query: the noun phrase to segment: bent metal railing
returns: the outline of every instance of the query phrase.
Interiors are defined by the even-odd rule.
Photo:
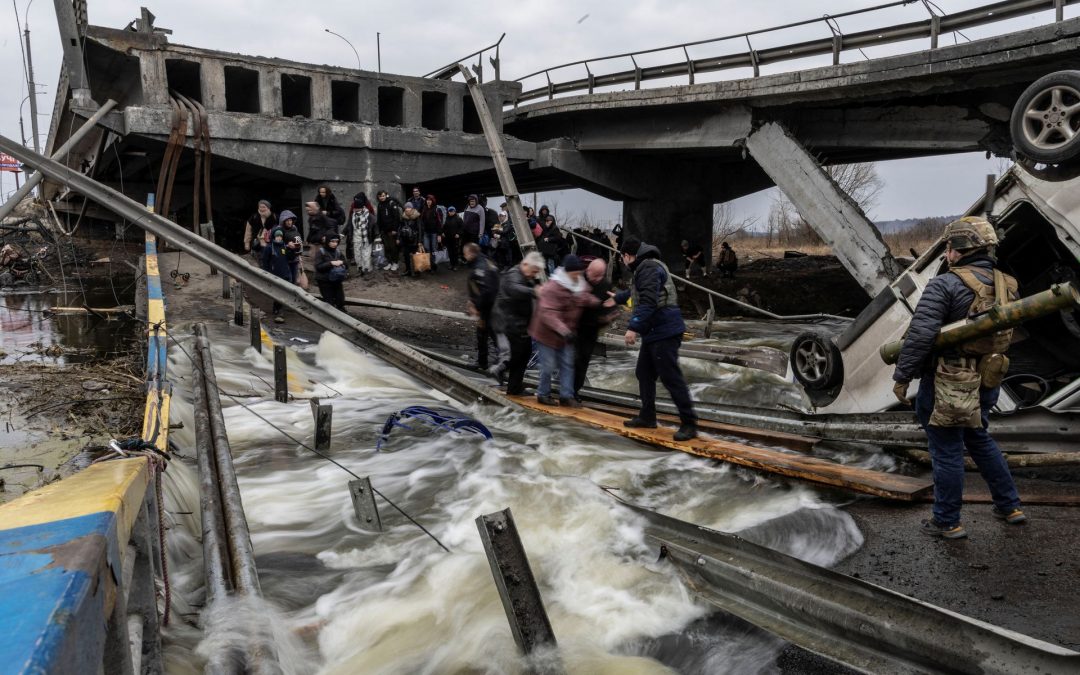
[[[752,68],[754,78],[760,76],[763,65],[829,54],[834,65],[839,65],[842,52],[916,39],[929,38],[931,51],[937,48],[940,35],[1052,9],[1057,23],[1064,19],[1064,7],[1080,0],[1006,0],[946,15],[932,0],[898,0],[884,4],[758,30],[667,46],[571,62],[537,71],[516,80],[519,84],[541,76],[546,79],[543,85],[522,91],[514,102],[514,107],[523,102],[546,98],[550,100],[558,94],[577,92],[594,93],[596,88],[630,84],[639,90],[643,81],[686,76],[688,84],[694,84],[697,74],[745,67]],[[845,34],[840,30],[838,19],[916,4],[922,6],[930,16],[926,19],[875,29]],[[777,31],[818,24],[829,30],[829,36],[782,46],[754,49],[752,38]],[[732,40],[745,42],[747,50],[697,59],[691,58],[688,48]],[[661,65],[641,67],[637,61],[638,57],[669,51],[683,52],[680,60]],[[632,69],[599,75],[592,72],[596,64],[629,59]],[[560,82],[552,80],[555,72],[583,66],[587,76]]]

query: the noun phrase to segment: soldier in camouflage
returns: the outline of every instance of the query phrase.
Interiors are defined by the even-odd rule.
[[[965,449],[975,462],[993,497],[992,515],[1010,524],[1023,524],[1026,520],[1012,476],[1002,453],[988,431],[988,413],[998,400],[1001,381],[1008,367],[1006,352],[1013,332],[1008,329],[937,352],[932,345],[942,327],[1017,299],[1017,281],[996,268],[995,250],[999,240],[994,227],[982,217],[964,217],[947,225],[944,235],[948,270],[928,282],[912,317],[894,373],[894,393],[900,402],[908,406],[907,390],[911,380],[920,379],[914,410],[928,437],[934,480],[934,503],[931,519],[922,522],[924,533],[953,540],[968,536],[960,520],[963,491]]]

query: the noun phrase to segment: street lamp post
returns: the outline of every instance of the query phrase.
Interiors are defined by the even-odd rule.
[[[354,52],[357,60],[357,69],[362,70],[359,56],[357,51],[350,41],[343,36],[327,28],[323,30],[328,33],[334,35],[345,41]]]

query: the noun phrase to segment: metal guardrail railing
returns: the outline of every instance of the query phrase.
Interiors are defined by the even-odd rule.
[[[821,55],[832,54],[834,65],[839,65],[842,52],[916,39],[929,38],[931,51],[937,48],[940,35],[950,33],[963,35],[961,30],[1053,9],[1057,23],[1064,19],[1064,7],[1080,0],[1006,0],[946,15],[932,0],[898,0],[876,6],[795,22],[773,27],[702,40],[570,62],[531,73],[515,80],[520,83],[542,76],[546,79],[544,85],[524,90],[514,102],[515,107],[522,102],[546,98],[553,99],[556,95],[574,92],[594,93],[596,88],[632,83],[635,89],[641,89],[641,83],[648,80],[686,76],[688,84],[694,84],[697,74],[737,68],[752,68],[754,78],[760,76],[763,65]],[[927,19],[846,34],[841,31],[838,19],[916,4],[921,5],[929,15]],[[828,36],[787,45],[755,49],[751,38],[783,30],[819,24],[830,31]],[[691,58],[688,48],[733,40],[746,43],[746,50],[697,59]],[[667,51],[682,52],[682,58],[662,65],[641,67],[637,61],[638,57]],[[606,74],[593,74],[593,67],[599,64],[628,59],[633,68]],[[587,76],[560,82],[551,79],[554,72],[583,66]]]
[[[471,67],[479,82],[483,83],[483,56],[487,51],[495,50],[495,56],[488,58],[494,70],[495,82],[499,81],[501,76],[500,45],[506,35],[505,31],[496,42],[450,63],[423,76],[425,78],[449,80],[459,73],[459,63],[466,62],[473,57],[477,57],[477,64]]]

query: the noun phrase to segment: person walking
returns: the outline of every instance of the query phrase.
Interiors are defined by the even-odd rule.
[[[491,322],[491,316],[499,286],[499,277],[497,268],[491,260],[483,255],[478,244],[470,241],[463,248],[464,258],[470,270],[467,286],[469,300],[467,305],[468,313],[476,318],[477,356],[476,366],[485,371],[489,366],[489,341],[494,339]]]
[[[949,270],[929,280],[914,311],[893,375],[895,396],[907,406],[907,390],[912,379],[920,378],[914,411],[927,436],[934,482],[932,517],[921,524],[923,533],[952,540],[968,536],[960,518],[963,495],[965,449],[972,458],[990,491],[993,502],[992,515],[1010,524],[1021,524],[1027,521],[1013,478],[998,446],[988,431],[988,414],[999,398],[1001,381],[1009,364],[1004,354],[1012,338],[1012,328],[941,350],[934,349],[934,341],[943,326],[1018,299],[1016,279],[997,270],[994,252],[999,241],[994,227],[981,217],[964,217],[947,225],[943,237],[946,242],[945,256]]]
[[[686,382],[678,363],[678,352],[685,326],[679,307],[673,278],[655,246],[644,243],[635,237],[626,237],[620,250],[623,261],[632,273],[631,288],[615,295],[616,303],[621,304],[632,298],[633,311],[624,340],[628,347],[634,347],[640,336],[641,342],[635,373],[638,380],[641,407],[637,416],[624,422],[625,426],[633,428],[656,428],[656,379],[660,379],[669,393],[678,410],[681,425],[672,438],[677,441],[686,441],[697,437],[697,418]]]
[[[479,243],[481,237],[484,232],[486,219],[486,211],[479,203],[478,197],[474,194],[469,194],[467,201],[467,207],[461,215],[463,222],[462,240],[463,246],[469,243]]]
[[[314,257],[315,280],[319,288],[322,299],[341,311],[345,312],[345,298],[343,284],[348,275],[348,268],[346,259],[339,247],[340,235],[335,233],[327,236],[326,243],[320,246]]]
[[[590,262],[585,271],[585,278],[591,293],[596,300],[596,304],[583,310],[578,324],[577,339],[575,346],[574,377],[574,399],[581,401],[579,393],[585,383],[587,370],[599,336],[599,331],[613,320],[617,312],[611,286],[606,277],[607,266],[603,260],[597,258]]]
[[[337,221],[328,216],[321,210],[317,201],[307,202],[305,207],[308,218],[308,243],[318,246],[323,244],[329,235],[339,235],[338,225]]]
[[[499,279],[499,288],[492,316],[493,329],[496,334],[496,342],[499,348],[499,360],[488,372],[501,383],[506,378],[508,395],[520,395],[524,393],[523,379],[532,353],[532,342],[529,333],[538,283],[538,277],[544,266],[544,259],[538,252],[530,251],[520,263],[504,272]]]
[[[303,249],[303,239],[297,224],[297,219],[291,210],[283,210],[279,216],[280,226],[283,232],[284,241],[290,270],[292,283],[300,285],[301,257]]]
[[[374,237],[373,216],[373,208],[365,194],[361,192],[354,196],[348,219],[351,226],[351,236],[353,257],[361,276],[373,271],[372,256],[372,245]]]
[[[589,287],[583,276],[584,264],[575,254],[566,255],[563,267],[558,268],[548,281],[540,288],[538,305],[529,327],[529,334],[536,341],[540,359],[539,381],[536,393],[538,402],[544,405],[559,405],[569,407],[582,407],[574,397],[574,346],[578,323],[583,307],[599,304],[589,291]],[[551,379],[556,368],[559,373],[559,399],[557,403],[551,396]]]
[[[559,230],[554,217],[549,214],[544,215],[549,207],[543,205],[540,212],[543,219],[540,221],[541,231],[537,239],[537,249],[545,257],[547,274],[552,274],[556,268],[562,264],[563,257],[569,252],[569,246]]]
[[[271,240],[262,250],[261,259],[261,265],[262,269],[290,283],[295,283],[292,270],[284,232],[280,227],[273,230]],[[273,321],[277,323],[283,323],[282,306],[275,293],[272,307]]]
[[[345,224],[345,214],[343,209],[330,188],[325,185],[320,185],[317,190],[315,201],[318,207],[319,213],[329,221],[334,224],[335,229],[340,227]]]
[[[256,261],[261,261],[262,249],[270,242],[272,231],[278,227],[278,216],[272,212],[271,205],[268,200],[263,199],[258,202],[257,211],[246,221],[243,236],[244,251],[252,254]]]

